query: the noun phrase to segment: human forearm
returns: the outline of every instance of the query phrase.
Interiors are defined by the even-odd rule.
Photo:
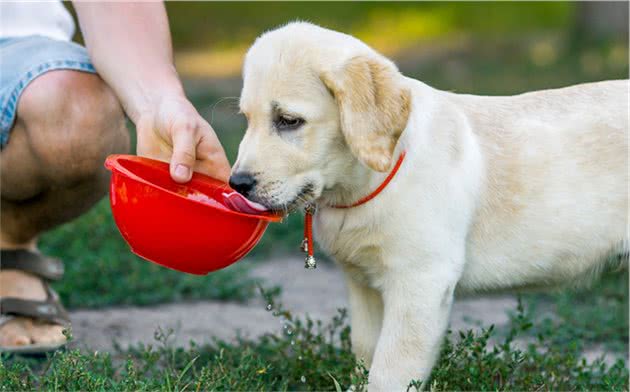
[[[74,4],[88,50],[95,67],[101,76],[116,93],[132,121],[136,122],[143,111],[148,110],[154,106],[154,101],[160,97],[172,95],[183,96],[183,90],[173,64],[172,48],[167,15],[163,3],[151,3],[75,2]]]

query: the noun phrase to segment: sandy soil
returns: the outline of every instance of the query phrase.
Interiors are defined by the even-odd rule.
[[[147,344],[155,344],[154,333],[159,326],[162,330],[173,329],[172,344],[185,347],[191,340],[200,343],[211,341],[213,336],[224,339],[232,339],[238,334],[253,337],[269,332],[281,332],[281,322],[268,311],[261,297],[244,304],[210,301],[168,304],[150,307],[128,307],[93,310],[80,310],[71,313],[75,341],[73,345],[86,349],[112,351],[116,342],[123,348],[141,342]],[[347,306],[345,287],[341,273],[333,264],[321,263],[316,270],[304,270],[302,257],[283,258],[257,265],[253,270],[253,275],[265,279],[268,283],[280,285],[283,289],[281,300],[294,315],[309,315],[316,319],[328,320],[336,314],[336,309]],[[493,296],[462,299],[455,300],[450,326],[454,331],[476,327],[481,323],[499,327],[509,321],[508,312],[516,309],[516,300],[512,295]],[[596,347],[584,354],[587,359],[592,360],[606,353],[603,349]]]

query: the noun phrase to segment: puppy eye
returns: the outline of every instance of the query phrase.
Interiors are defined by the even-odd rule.
[[[283,116],[279,116],[274,119],[274,127],[279,131],[286,131],[295,130],[304,124],[306,122],[303,119]]]

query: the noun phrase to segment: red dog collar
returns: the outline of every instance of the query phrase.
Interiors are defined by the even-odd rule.
[[[305,206],[305,215],[304,238],[300,249],[307,254],[305,261],[305,268],[310,269],[316,268],[316,261],[313,255],[314,254],[313,249],[312,222],[313,216],[316,210],[316,206],[310,203]],[[354,203],[349,205],[335,205],[331,208],[342,209],[346,209],[358,206],[366,203],[376,197],[389,183],[393,178],[401,166],[406,154],[404,150],[400,155],[393,169],[385,179],[373,192]]]

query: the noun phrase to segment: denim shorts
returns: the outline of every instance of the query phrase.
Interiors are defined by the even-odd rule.
[[[9,134],[15,120],[19,98],[28,84],[36,78],[48,71],[64,69],[95,73],[95,69],[91,63],[85,48],[75,43],[58,40],[42,36],[29,36],[25,37],[18,37],[0,38],[0,148],[4,148],[9,139]]]

